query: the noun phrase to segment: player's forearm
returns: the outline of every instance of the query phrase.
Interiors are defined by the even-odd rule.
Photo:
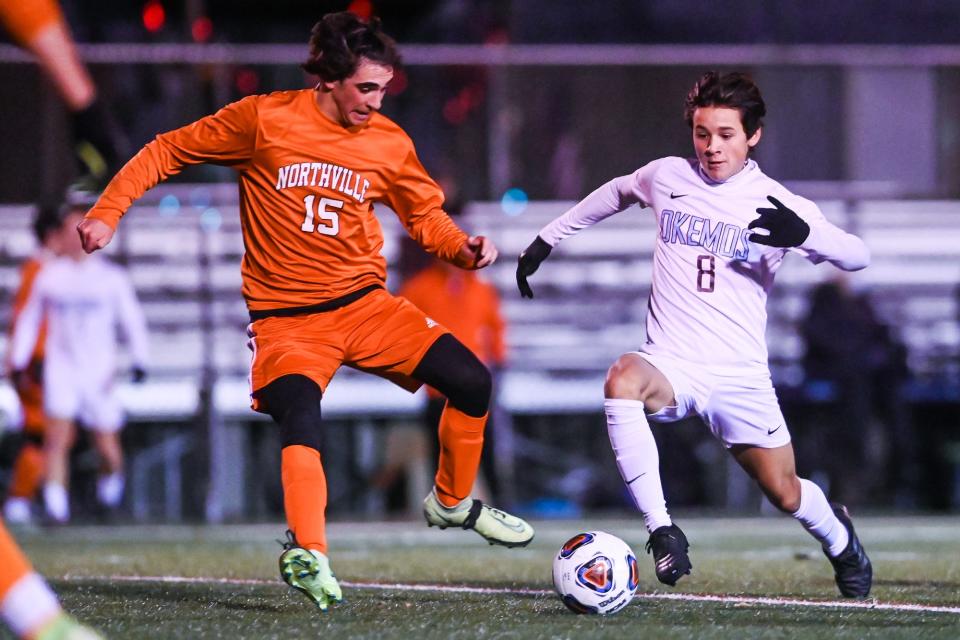
[[[144,147],[130,160],[121,169],[110,182],[87,216],[100,220],[115,229],[120,219],[134,202],[150,189],[162,181],[182,170],[189,163],[189,155],[177,148],[170,138],[175,132],[169,132],[158,136]]]
[[[561,241],[640,201],[632,189],[633,175],[627,175],[612,180],[598,188],[566,212],[544,227],[538,235],[553,248]]]
[[[461,253],[461,249],[468,238],[467,234],[456,225],[445,212],[440,209],[434,209],[426,213],[411,218],[407,220],[409,235],[428,252],[447,262],[463,268],[472,268],[472,260],[467,262]]]
[[[815,263],[826,261],[845,271],[856,271],[869,266],[871,258],[870,252],[863,240],[832,225],[812,225],[809,236],[799,248]]]

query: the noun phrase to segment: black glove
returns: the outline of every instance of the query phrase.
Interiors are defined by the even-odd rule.
[[[131,379],[133,383],[138,384],[144,382],[147,376],[147,373],[145,369],[139,366],[134,366],[131,371]]]
[[[757,208],[758,218],[749,223],[748,228],[753,229],[758,228],[768,231],[770,235],[751,234],[749,240],[754,243],[781,248],[796,247],[802,244],[809,236],[810,228],[797,214],[771,195],[766,197],[776,208]]]
[[[533,242],[521,253],[518,259],[518,265],[516,275],[518,287],[523,298],[534,298],[533,292],[526,279],[536,272],[541,264],[550,254],[552,247],[541,238],[538,235]]]

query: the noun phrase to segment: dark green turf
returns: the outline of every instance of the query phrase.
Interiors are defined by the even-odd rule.
[[[46,532],[17,532],[38,568],[48,575],[69,610],[114,638],[587,638],[904,638],[960,638],[960,614],[871,610],[815,609],[794,606],[664,601],[640,598],[616,616],[601,618],[571,615],[553,595],[505,594],[492,595],[344,588],[347,602],[325,616],[312,608],[304,597],[281,584],[275,574],[282,526],[69,528]],[[540,524],[537,539],[530,548],[515,550],[490,547],[470,532],[429,530],[420,524],[331,524],[331,561],[341,581],[433,583],[548,590],[551,558],[561,543],[585,523],[553,523]],[[806,534],[788,518],[742,520],[688,519],[681,521],[691,541],[694,573],[672,590],[656,583],[642,545],[646,537],[636,521],[589,520],[590,528],[603,529],[624,537],[641,556],[642,591],[721,594],[824,600],[838,599],[829,565]],[[881,601],[960,607],[960,519],[857,519],[865,543],[875,562],[875,597]],[[140,576],[161,575],[247,579],[267,582],[248,585],[111,582],[102,577],[111,575]]]

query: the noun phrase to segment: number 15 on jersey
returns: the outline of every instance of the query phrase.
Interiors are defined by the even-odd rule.
[[[300,230],[309,233],[317,232],[326,235],[337,235],[339,231],[339,215],[337,211],[343,208],[344,201],[324,197],[320,198],[315,211],[314,204],[316,195],[309,195],[304,198],[305,212],[305,217]],[[315,216],[319,222],[315,224]]]

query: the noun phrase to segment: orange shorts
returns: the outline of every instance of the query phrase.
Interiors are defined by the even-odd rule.
[[[56,0],[0,0],[0,20],[14,40],[22,46],[28,45],[44,28],[64,20],[59,4]]]
[[[448,330],[431,320],[415,306],[404,298],[395,296],[382,289],[378,289],[341,308],[318,313],[288,317],[271,317],[254,321],[248,328],[249,346],[253,352],[251,367],[251,408],[261,412],[255,393],[282,375],[299,374],[309,377],[324,391],[339,367],[344,365],[381,376],[413,393],[422,385],[410,376],[429,348]]]

